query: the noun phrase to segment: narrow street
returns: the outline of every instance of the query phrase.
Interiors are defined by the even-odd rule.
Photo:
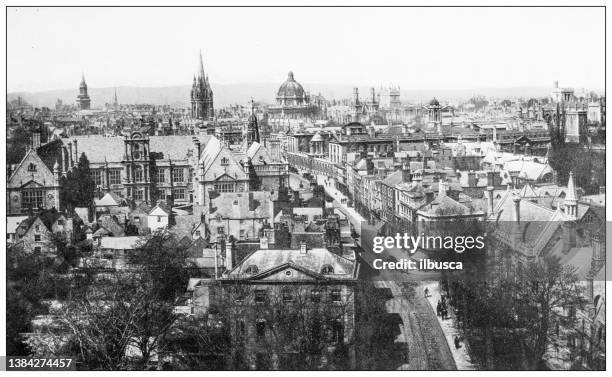
[[[393,297],[386,302],[386,308],[389,314],[397,314],[402,318],[401,332],[394,341],[398,343],[406,344],[407,363],[400,366],[397,370],[457,370],[457,365],[446,335],[429,302],[422,294],[422,287],[415,283],[415,292],[408,288],[405,282],[419,280],[417,277],[380,270],[378,276],[372,278],[375,287],[388,289]],[[327,194],[334,199],[334,206],[344,213],[359,232],[362,224],[366,220],[358,213],[341,200],[346,197],[336,189],[333,180],[318,174],[317,183],[324,187]],[[295,173],[290,173],[290,185],[297,189],[300,183],[309,184],[308,180]],[[398,259],[404,257],[398,249],[388,252]],[[364,262],[371,265],[371,259],[375,256],[368,252],[364,257]],[[420,272],[426,278],[427,272],[413,271],[417,276]]]
[[[462,339],[459,349],[454,346],[454,340],[455,336],[463,337],[457,326],[456,318],[453,313],[449,313],[450,318],[444,320],[440,317],[436,316],[448,343],[458,369],[461,370],[475,370],[476,366],[472,362],[468,352],[469,348],[469,345],[465,339]],[[429,303],[435,312],[437,304],[441,297],[441,293],[437,282],[422,282],[421,287],[422,292],[426,287],[431,295],[428,298]]]
[[[408,363],[401,366],[400,370],[457,370],[449,345],[433,311],[425,298],[419,296],[418,291],[413,294],[405,290],[397,281],[375,281],[374,286],[381,288],[388,288],[394,297],[387,302],[387,311],[399,314],[403,321],[402,332],[395,341],[407,343]]]

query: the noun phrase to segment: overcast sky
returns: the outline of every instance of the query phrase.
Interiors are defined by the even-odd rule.
[[[565,86],[599,89],[604,88],[604,8],[8,8],[7,91],[39,91],[77,87],[82,71],[90,87],[190,85],[197,63],[198,50],[202,49],[205,69],[213,83],[282,83],[291,69],[299,82],[362,85],[398,84],[403,89],[460,89],[529,86],[551,86],[555,79]]]

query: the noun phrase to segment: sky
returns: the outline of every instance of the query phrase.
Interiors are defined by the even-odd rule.
[[[83,72],[90,87],[139,86],[150,87],[190,85],[198,64],[198,50],[202,50],[205,70],[213,84],[282,83],[291,69],[300,83],[364,85],[398,84],[402,90],[501,88],[527,86],[550,87],[555,79],[563,86],[594,89],[603,89],[605,68],[604,8],[8,8],[7,13],[7,91],[42,91],[77,87]]]

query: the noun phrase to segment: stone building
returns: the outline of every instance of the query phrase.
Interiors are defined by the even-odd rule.
[[[56,161],[51,167],[46,164],[38,154],[36,148],[31,148],[26,154],[20,163],[11,173],[7,181],[7,214],[22,214],[43,209],[49,209],[53,208],[60,209],[60,180],[61,172],[59,163]]]
[[[293,119],[298,119],[302,120],[311,119],[315,119],[322,109],[311,101],[311,97],[304,89],[301,84],[294,79],[294,74],[290,71],[286,80],[278,89],[276,97],[276,104],[268,107],[269,122],[273,123],[284,120]]]

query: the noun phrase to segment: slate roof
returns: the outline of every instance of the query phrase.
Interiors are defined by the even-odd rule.
[[[121,162],[124,154],[124,137],[108,137],[101,135],[90,135],[88,136],[73,136],[66,142],[76,140],[79,154],[84,152],[91,163],[103,163],[105,160],[109,162]],[[189,151],[195,155],[196,147],[193,142],[194,136],[190,135],[182,136],[149,136],[149,140],[150,152],[163,153],[163,159],[182,160],[187,160]],[[206,135],[204,136],[197,136],[203,148],[208,142],[211,136]]]

